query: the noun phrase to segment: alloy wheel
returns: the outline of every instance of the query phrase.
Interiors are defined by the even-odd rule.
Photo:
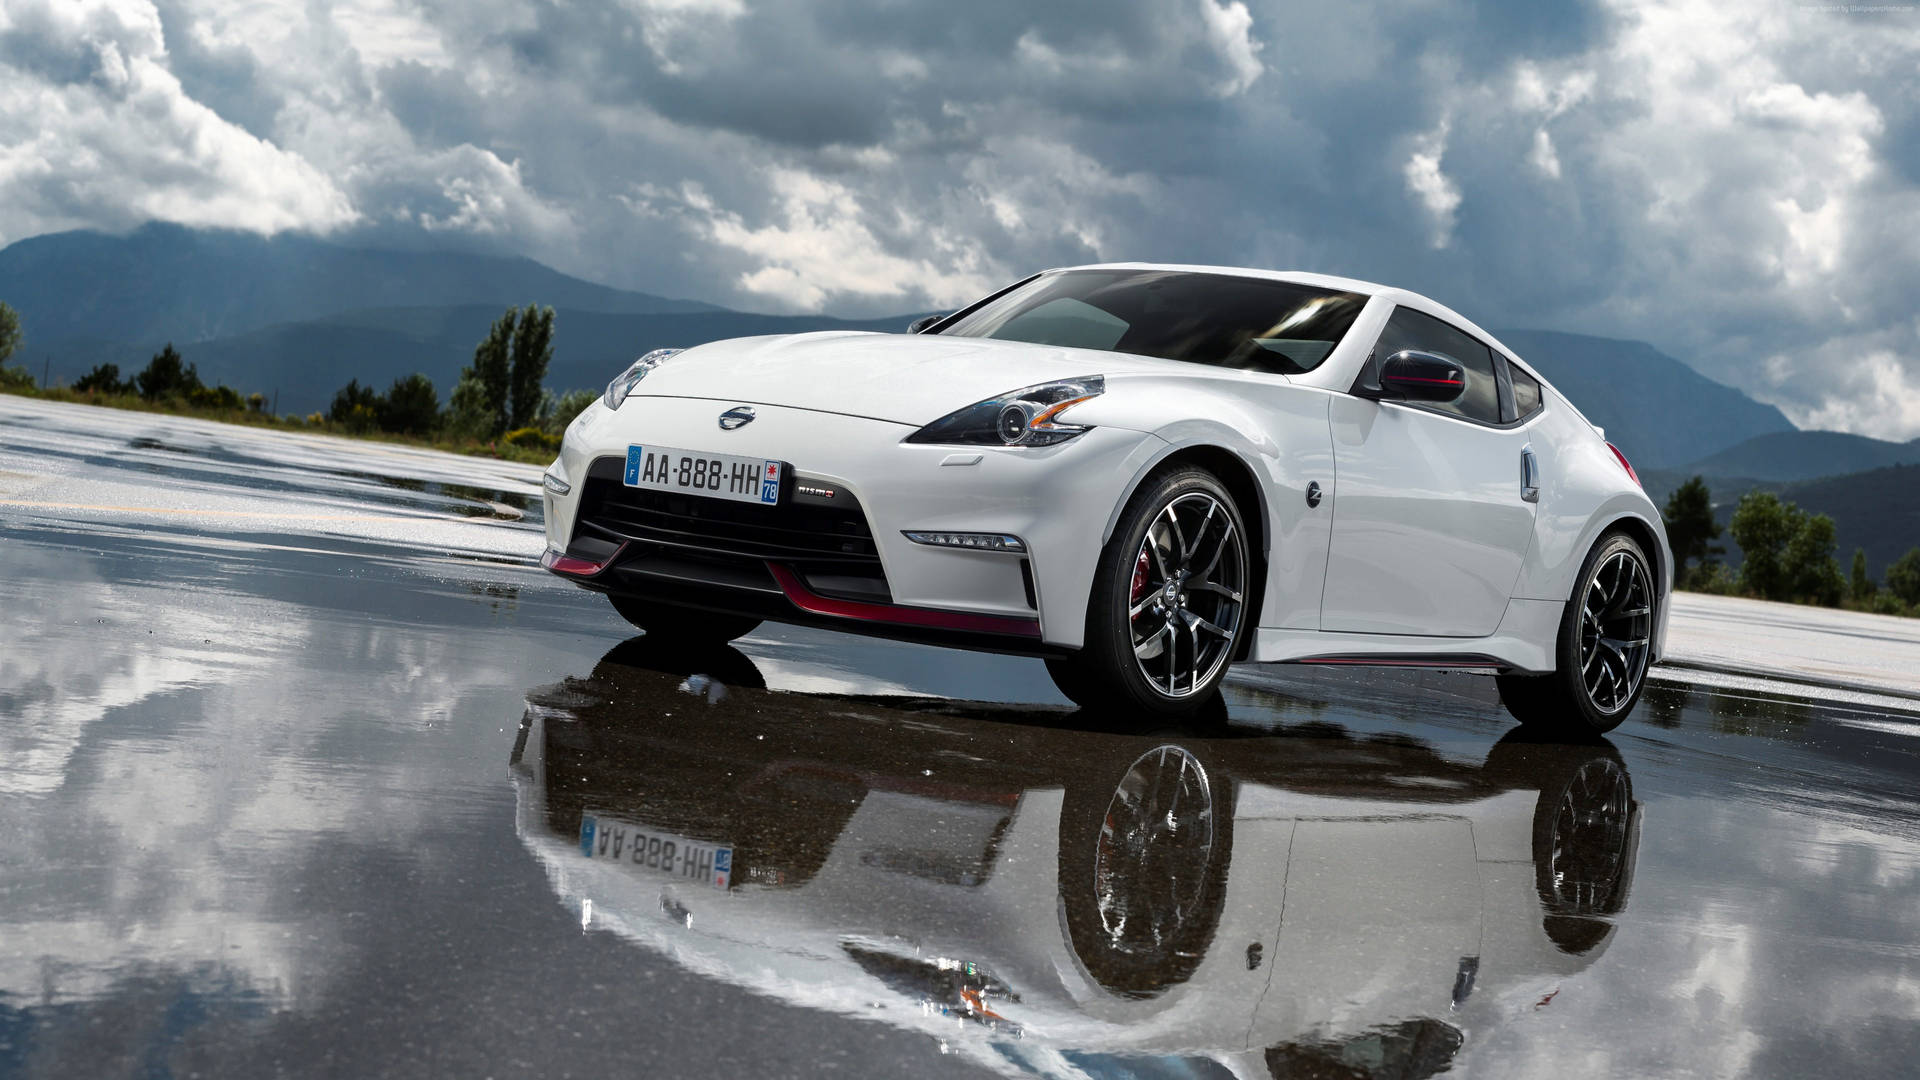
[[[1135,660],[1149,685],[1168,699],[1190,697],[1207,685],[1231,657],[1245,608],[1244,597],[1247,569],[1245,540],[1222,501],[1207,492],[1189,492],[1172,499],[1150,522],[1134,560],[1128,606],[1128,621]]]
[[[1579,645],[1583,684],[1594,707],[1607,714],[1618,712],[1633,700],[1647,668],[1652,625],[1652,588],[1644,564],[1631,551],[1614,551],[1589,579],[1581,616]]]

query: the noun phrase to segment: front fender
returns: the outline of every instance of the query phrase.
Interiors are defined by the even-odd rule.
[[[1198,451],[1224,452],[1240,464],[1257,495],[1257,505],[1241,507],[1243,514],[1259,523],[1257,553],[1267,569],[1259,612],[1260,626],[1317,630],[1331,528],[1335,481],[1333,450],[1328,417],[1330,394],[1320,389],[1293,385],[1282,377],[1252,373],[1223,372],[1211,377],[1114,376],[1107,394],[1072,411],[1074,422],[1108,423],[1154,433],[1165,444],[1139,464],[1102,528],[1103,546],[1117,528],[1122,511],[1148,478],[1171,462],[1195,456]],[[1317,482],[1322,490],[1318,507],[1307,506],[1307,485]]]

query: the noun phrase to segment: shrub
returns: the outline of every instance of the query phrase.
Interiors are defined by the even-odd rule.
[[[223,385],[212,387],[195,387],[186,394],[188,404],[201,408],[237,411],[243,407],[243,400],[237,392],[230,387]]]
[[[426,434],[439,425],[440,414],[437,393],[431,381],[423,374],[415,373],[409,376],[396,379],[389,390],[377,403],[376,409],[381,430],[397,433]]]
[[[76,391],[110,396],[128,393],[133,388],[127,383],[120,381],[120,368],[114,364],[99,364],[78,379],[72,386]]]
[[[0,366],[0,389],[15,391],[29,391],[35,388],[36,383],[32,375],[26,370],[14,367]]]
[[[1724,565],[1717,562],[1709,562],[1692,569],[1687,587],[1694,591],[1718,595],[1733,596],[1741,595],[1742,589],[1737,575]]]
[[[534,427],[524,427],[507,432],[503,441],[509,445],[524,449],[538,450],[557,454],[562,439]]]
[[[376,428],[380,401],[379,396],[371,386],[362,387],[355,378],[346,386],[337,391],[328,410],[327,419],[354,432],[364,432]]]

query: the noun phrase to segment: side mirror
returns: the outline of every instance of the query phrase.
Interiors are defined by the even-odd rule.
[[[946,318],[947,314],[937,313],[924,316],[911,322],[906,329],[909,334],[920,334],[935,324]]]
[[[1402,350],[1391,355],[1380,366],[1378,376],[1378,396],[1387,399],[1439,403],[1458,401],[1466,389],[1464,370],[1456,361],[1439,354],[1415,350]]]

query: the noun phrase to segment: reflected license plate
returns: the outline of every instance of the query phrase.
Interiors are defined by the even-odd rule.
[[[629,445],[624,474],[625,486],[691,494],[766,505],[779,503],[783,465],[778,461],[650,445]]]
[[[704,843],[669,833],[593,814],[583,814],[580,832],[580,848],[586,857],[605,860],[693,883],[703,884],[718,889],[728,889],[731,876],[732,847]]]

